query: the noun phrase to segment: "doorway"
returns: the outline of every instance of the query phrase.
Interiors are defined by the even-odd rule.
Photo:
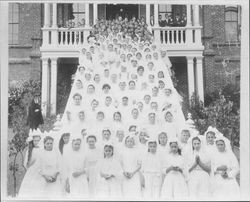
[[[114,19],[119,16],[122,16],[123,18],[127,17],[128,19],[132,19],[130,18],[134,17],[138,18],[138,15],[139,5],[135,4],[106,4],[106,19]]]

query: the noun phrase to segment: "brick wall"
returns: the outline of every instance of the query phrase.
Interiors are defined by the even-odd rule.
[[[29,3],[19,4],[19,44],[17,45],[9,46],[9,82],[15,81],[23,79],[34,79],[39,80],[41,72],[40,52],[39,50],[41,42],[41,25],[42,21],[41,4]]]
[[[211,92],[224,86],[229,83],[240,85],[237,82],[237,78],[239,77],[240,69],[240,43],[238,42],[230,43],[225,41],[225,11],[224,6],[209,6],[207,5],[202,7],[203,41],[205,48],[203,55],[204,55],[204,83],[205,93]]]

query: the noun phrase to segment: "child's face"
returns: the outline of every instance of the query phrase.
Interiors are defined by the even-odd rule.
[[[142,55],[141,54],[137,54],[136,57],[139,61],[142,57]]]
[[[97,100],[96,102],[95,99],[92,103],[92,109],[96,109],[97,108],[99,104]]]
[[[152,91],[153,95],[157,95],[158,93],[158,88],[153,88]]]
[[[199,140],[195,139],[192,144],[192,145],[194,149],[194,150],[199,151],[201,146],[201,142]]]
[[[164,78],[164,75],[162,71],[158,72],[158,78]]]
[[[216,141],[216,145],[219,152],[224,152],[225,150],[225,145],[224,141],[220,140],[221,141]]]
[[[132,148],[133,147],[135,143],[134,144],[134,139],[132,138],[127,138],[125,143],[128,148]]]
[[[104,130],[102,136],[103,134],[103,139],[105,140],[109,140],[111,135],[109,131],[108,130]]]
[[[144,72],[144,71],[141,67],[138,71],[138,75],[141,76],[143,76]]]
[[[117,121],[121,121],[121,117],[119,113],[115,113],[114,116],[114,120]]]
[[[112,157],[113,153],[113,149],[109,147],[105,147],[104,150],[105,157],[108,158]]]
[[[85,118],[85,116],[83,112],[80,112],[79,114],[79,118],[82,122]]]
[[[85,70],[82,66],[81,68],[80,66],[79,71],[82,75],[83,74]]]
[[[97,84],[98,83],[100,82],[100,75],[98,74],[99,75],[95,75],[94,80]]]
[[[72,147],[74,151],[79,151],[81,143],[81,140],[74,140],[72,144]]]
[[[89,148],[94,148],[95,146],[96,141],[95,140],[93,137],[89,137],[91,138],[88,138],[88,142]]]
[[[140,102],[138,103],[137,104],[138,108],[141,112],[143,109],[143,104],[144,103]]]
[[[103,90],[105,94],[109,93],[109,89],[110,90],[108,86],[106,86],[106,88],[105,86]]]
[[[38,145],[41,139],[41,137],[39,136],[34,136],[33,139],[33,143],[35,147]]]
[[[166,96],[170,96],[171,94],[171,90],[169,89],[165,89],[165,91],[164,91]]]
[[[122,141],[124,137],[124,131],[120,130],[118,130],[116,134],[117,138],[118,138],[119,142],[123,142]]]
[[[173,120],[173,118],[172,114],[168,113],[165,115],[165,119],[167,123],[168,121],[170,124]]]
[[[129,88],[130,90],[134,90],[135,88],[135,82],[130,82],[129,84]]]
[[[53,140],[49,139],[44,143],[44,147],[46,151],[52,151],[53,147]]]
[[[214,143],[215,138],[215,134],[211,132],[208,132],[206,136],[207,143],[213,145]]]
[[[64,135],[63,138],[64,144],[68,144],[70,137],[69,135]]]
[[[170,146],[171,152],[175,154],[178,152],[178,144],[176,142],[172,142]]]
[[[109,105],[113,102],[112,101],[111,97],[106,97],[105,101],[105,105],[107,106],[111,106]]]
[[[155,142],[150,142],[148,145],[148,149],[150,153],[155,154],[156,153],[157,145]]]
[[[98,113],[97,115],[97,119],[98,121],[102,121],[104,118],[104,114],[102,113]]]
[[[88,82],[91,78],[91,74],[87,73],[85,74],[85,78]]]
[[[105,77],[109,77],[109,70],[105,70],[104,73],[104,75]]]
[[[158,109],[158,104],[156,102],[152,102],[151,105],[151,109],[156,110]]]
[[[94,86],[90,85],[90,87],[89,85],[87,90],[88,94],[92,94],[96,91],[95,90]]]
[[[80,96],[76,96],[74,97],[75,105],[80,105],[81,103],[81,97]]]
[[[139,114],[139,111],[137,109],[133,109],[135,110],[132,110],[132,116],[135,118],[137,118]]]
[[[154,66],[154,64],[152,63],[148,63],[148,65],[147,65],[149,70],[152,70]]]
[[[165,85],[164,82],[159,82],[159,88],[162,89],[166,86]]]
[[[155,121],[155,114],[152,113],[148,115],[149,121],[150,123],[154,123]]]
[[[124,82],[120,82],[119,85],[120,89],[123,90],[125,89],[126,85],[126,83]]]
[[[166,146],[164,145],[166,145],[168,140],[167,136],[163,133],[162,132],[159,136],[159,141],[160,145]]]
[[[151,99],[151,97],[149,96],[145,96],[144,99],[145,103],[148,104],[149,104],[149,103]]]
[[[153,75],[149,75],[149,81],[150,83],[154,83],[154,76]]]
[[[122,100],[122,104],[123,106],[127,106],[128,104],[128,98],[123,98]]]
[[[181,136],[181,141],[185,143],[187,143],[188,139],[189,139],[190,135],[189,133],[185,131],[186,132],[182,131]]]

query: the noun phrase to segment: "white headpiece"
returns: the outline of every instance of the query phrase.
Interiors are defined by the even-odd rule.
[[[34,130],[30,129],[28,138],[27,138],[26,142],[28,142],[32,141],[34,136],[40,136],[42,138],[43,133],[41,132],[39,128],[38,128]]]

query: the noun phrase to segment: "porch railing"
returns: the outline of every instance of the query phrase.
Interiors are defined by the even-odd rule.
[[[201,45],[201,26],[197,27],[192,26],[188,27],[161,27],[153,28],[153,31],[156,42],[158,42],[163,45],[175,46],[182,45]]]

